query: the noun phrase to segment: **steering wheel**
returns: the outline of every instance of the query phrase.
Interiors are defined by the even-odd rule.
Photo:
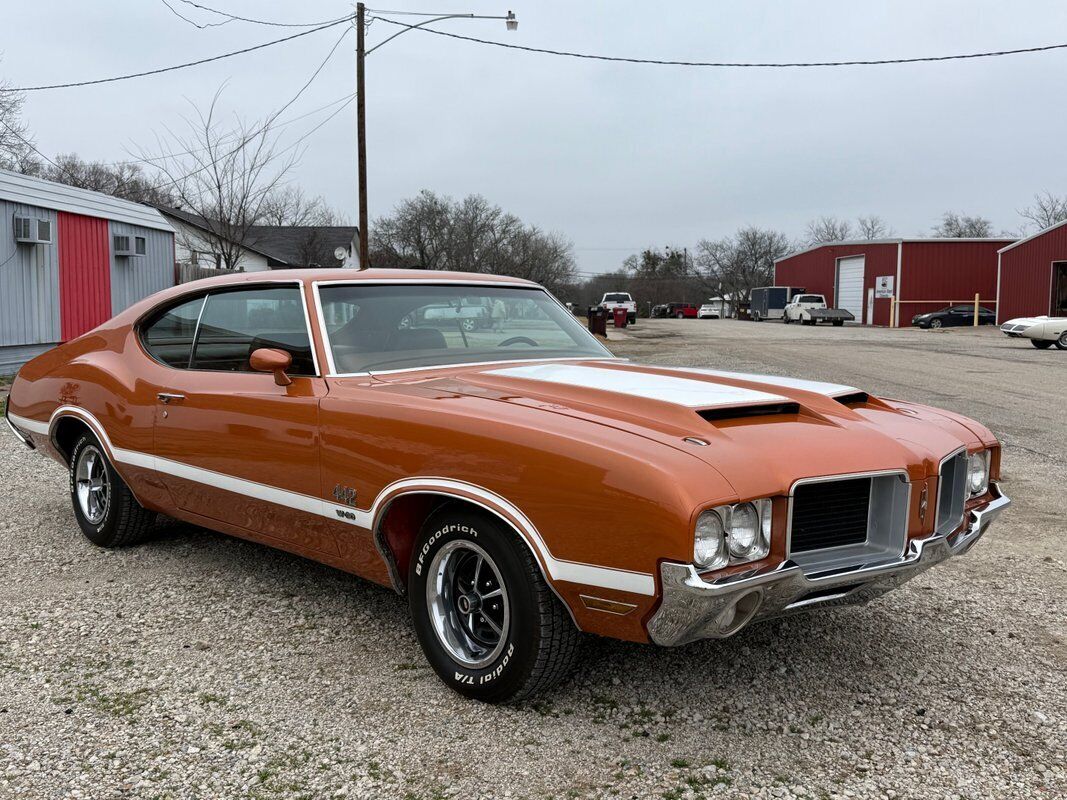
[[[534,347],[538,347],[539,346],[537,342],[525,336],[515,336],[501,342],[496,346],[501,347],[505,347],[517,344],[523,344]]]

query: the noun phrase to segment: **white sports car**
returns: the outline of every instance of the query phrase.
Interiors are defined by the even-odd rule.
[[[1062,350],[1067,350],[1067,317],[1057,317],[1042,316],[1038,317],[1012,319],[1001,325],[1001,331],[1009,337],[1017,338],[1021,337],[1030,339],[1033,346],[1040,349],[1046,349],[1053,345]]]

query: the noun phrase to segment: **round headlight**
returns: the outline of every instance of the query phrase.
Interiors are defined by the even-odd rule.
[[[698,518],[695,529],[694,550],[694,562],[701,567],[716,568],[726,565],[729,557],[726,546],[724,526],[721,517],[714,511],[709,510],[702,513]]]
[[[754,505],[750,502],[734,506],[731,516],[728,539],[730,553],[734,556],[740,558],[750,559],[762,550],[763,544],[761,533],[759,516]]]
[[[968,488],[971,495],[978,495],[984,493],[988,486],[988,455],[985,451],[969,455],[968,464]]]

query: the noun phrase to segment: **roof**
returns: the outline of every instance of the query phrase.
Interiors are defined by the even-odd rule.
[[[99,192],[66,185],[6,170],[0,170],[0,200],[46,209],[105,219],[174,233],[172,227],[157,209],[147,205],[126,200]]]
[[[940,237],[923,237],[901,238],[894,238],[859,240],[843,240],[819,243],[791,253],[776,259],[773,263],[778,263],[787,259],[827,247],[871,245],[898,245],[904,243],[977,243],[1014,242],[1013,237],[992,237],[972,238]]]
[[[358,228],[354,226],[253,226],[249,229],[247,240],[240,245],[250,251],[257,253],[277,262],[282,266],[294,264],[301,266],[309,246],[313,241],[316,251],[332,254],[338,247],[351,248],[358,234]],[[214,233],[203,216],[178,208],[158,205],[159,211],[163,214],[209,233]]]
[[[457,283],[500,284],[540,286],[532,281],[513,277],[491,274],[413,269],[380,269],[374,268],[361,270],[353,269],[320,268],[306,269],[288,269],[281,273],[249,272],[239,272],[182,284],[180,288],[211,283],[226,284],[261,281],[282,280],[325,283],[329,282],[418,283]]]
[[[339,248],[351,249],[359,230],[354,226],[255,226],[250,229],[249,236],[253,248],[276,260],[289,264],[302,265],[309,247],[313,245],[316,251],[326,253],[332,258],[334,251]]]
[[[1029,242],[1046,234],[1067,224],[1067,218],[1035,233],[1030,236],[1020,239],[1005,247],[998,250],[999,254]]]

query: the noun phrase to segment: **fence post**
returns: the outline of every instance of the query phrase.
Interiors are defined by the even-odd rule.
[[[893,328],[897,327],[896,322],[896,316],[895,312],[896,308],[896,299],[895,295],[890,297],[890,310],[889,327]]]
[[[974,306],[973,327],[977,327],[979,323],[979,312],[980,294],[976,293],[974,297]]]

